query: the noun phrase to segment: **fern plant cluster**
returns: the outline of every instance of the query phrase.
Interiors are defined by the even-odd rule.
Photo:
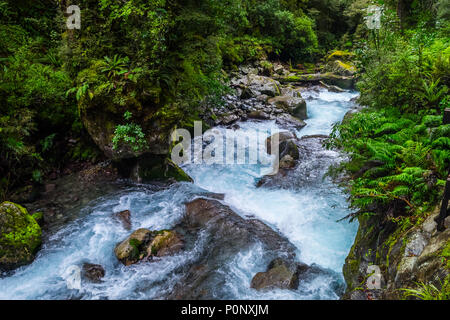
[[[443,125],[442,116],[424,112],[420,114],[402,114],[397,108],[388,108],[381,110],[370,108],[355,115],[343,124],[334,127],[328,146],[339,148],[350,154],[349,161],[342,164],[340,169],[348,171],[352,178],[347,182],[350,192],[351,206],[360,209],[360,213],[374,213],[379,205],[395,202],[400,203],[405,214],[409,215],[421,212],[438,201],[442,191],[450,162],[450,125]]]

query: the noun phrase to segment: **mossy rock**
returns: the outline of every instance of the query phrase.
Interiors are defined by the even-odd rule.
[[[140,183],[147,183],[155,181],[166,181],[170,179],[177,181],[193,182],[193,179],[187,174],[177,165],[170,159],[164,156],[150,154],[146,154],[134,159],[124,159],[116,162],[115,164],[119,171],[120,175],[126,178],[129,178]]]
[[[351,60],[354,56],[354,55],[352,52],[340,50],[333,50],[326,58],[327,61],[334,61],[336,60],[347,61]]]
[[[157,231],[153,231],[143,228],[142,228],[135,231],[126,239],[117,245],[114,251],[117,259],[125,265],[128,266],[154,256],[161,257],[177,253],[184,247],[184,243],[180,235],[179,235],[174,231],[165,230]]]
[[[0,269],[5,270],[11,270],[23,265],[31,263],[42,242],[42,232],[40,227],[33,217],[28,213],[26,209],[19,205],[12,202],[5,201],[0,206]]]

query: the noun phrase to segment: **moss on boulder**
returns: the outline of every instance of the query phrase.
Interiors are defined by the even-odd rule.
[[[41,244],[41,240],[42,232],[40,227],[33,217],[28,213],[26,209],[19,205],[12,202],[5,201],[0,206],[0,270],[10,270],[32,262]]]
[[[142,228],[135,231],[126,239],[117,245],[115,249],[115,254],[119,261],[128,266],[150,257],[156,256],[159,257],[175,254],[181,250],[185,244],[177,232],[168,230],[154,231]]]

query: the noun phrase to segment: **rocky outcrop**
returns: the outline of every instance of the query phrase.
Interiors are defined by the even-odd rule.
[[[309,281],[319,276],[328,275],[329,271],[323,270],[314,266],[310,267],[297,261],[295,246],[287,239],[261,221],[254,219],[246,219],[240,216],[228,207],[215,200],[200,198],[186,204],[186,211],[185,220],[177,228],[185,231],[186,247],[195,247],[189,253],[190,259],[188,264],[184,266],[184,273],[167,298],[172,299],[223,299],[229,296],[229,289],[224,285],[230,277],[228,265],[242,253],[251,251],[261,247],[263,251],[263,260],[268,262],[268,267],[255,275],[248,285],[257,290],[284,289],[295,289],[304,281]],[[331,277],[338,278],[337,273]]]
[[[19,205],[11,202],[5,201],[0,206],[0,270],[11,270],[23,265],[31,263],[34,259],[35,255],[41,244],[41,239],[42,233],[39,225],[26,209]]]
[[[207,244],[199,254],[198,258],[188,267],[185,274],[168,298],[175,299],[213,299],[225,294],[222,284],[226,275],[221,270],[224,266],[224,261],[229,261],[239,253],[251,249],[256,245],[261,244],[269,261],[281,257],[290,263],[294,263],[295,257],[295,247],[284,237],[259,220],[242,218],[228,207],[215,200],[211,200],[200,198],[186,204],[186,217],[182,228],[188,230],[195,240],[202,234],[203,242]]]
[[[380,215],[376,215],[369,218],[359,217],[360,226],[354,244],[346,260],[343,270],[347,285],[347,289],[344,299],[366,300],[371,299],[399,299],[405,297],[402,289],[409,288],[416,289],[419,282],[433,285],[440,289],[445,279],[449,279],[450,269],[447,263],[448,259],[445,255],[445,248],[449,247],[450,231],[450,217],[446,221],[447,229],[443,232],[437,232],[437,225],[434,220],[438,213],[437,209],[421,223],[404,231],[392,221],[386,220]],[[377,286],[373,285],[372,280],[376,281]]]
[[[117,259],[127,266],[152,257],[160,257],[177,253],[183,248],[183,241],[177,232],[165,230],[161,231],[152,231],[142,228],[135,231],[126,239],[117,245],[114,251]]]
[[[115,163],[121,176],[130,179],[139,183],[147,183],[155,181],[182,181],[193,182],[193,179],[187,174],[167,156],[157,156],[149,154],[145,154],[136,158],[119,160]]]

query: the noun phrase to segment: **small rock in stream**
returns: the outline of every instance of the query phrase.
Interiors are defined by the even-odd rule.
[[[89,281],[95,283],[100,283],[102,278],[105,276],[105,271],[103,267],[101,265],[88,263],[84,263],[82,267],[82,272],[83,278],[84,278]]]
[[[125,210],[115,214],[116,217],[121,221],[123,226],[126,230],[130,230],[131,228],[131,214],[129,210]]]

